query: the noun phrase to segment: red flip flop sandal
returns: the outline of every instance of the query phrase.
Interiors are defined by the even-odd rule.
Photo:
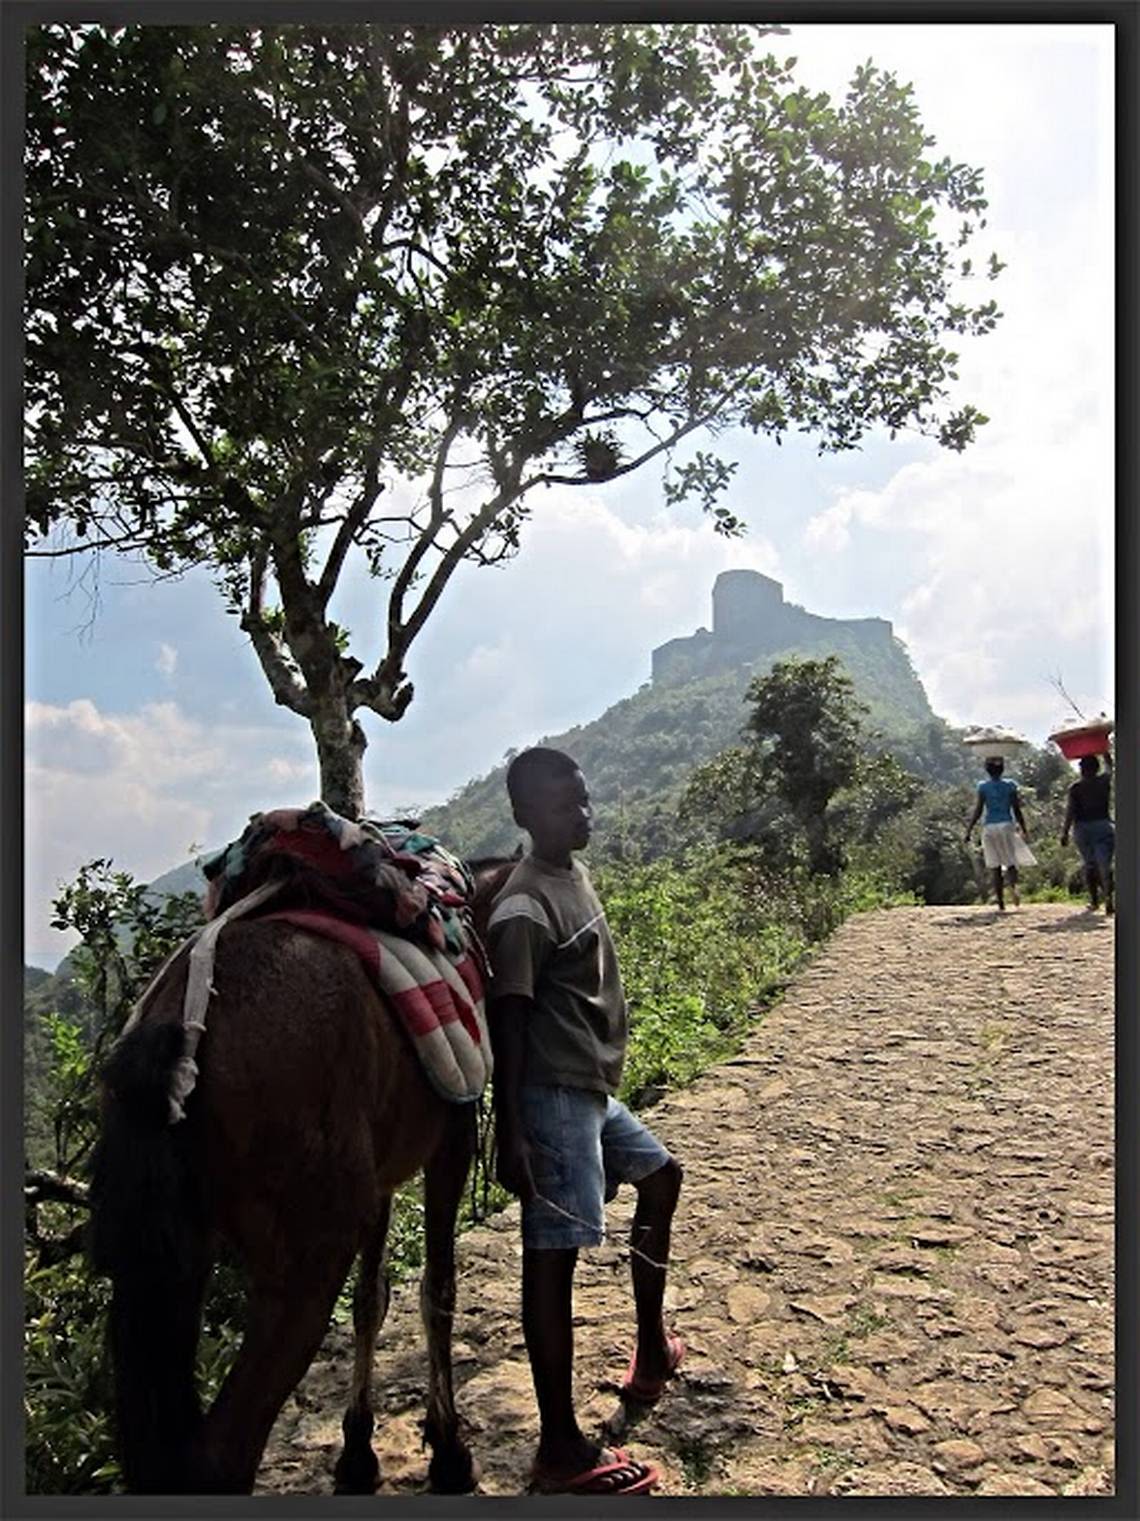
[[[660,1472],[654,1465],[632,1459],[625,1449],[613,1448],[614,1461],[599,1465],[569,1478],[560,1478],[546,1474],[536,1467],[532,1476],[532,1489],[543,1494],[575,1494],[599,1496],[647,1493],[660,1482]]]
[[[681,1364],[687,1349],[679,1335],[669,1333],[666,1338],[669,1351],[669,1368],[665,1375],[656,1379],[645,1378],[636,1372],[636,1350],[631,1357],[625,1378],[620,1387],[621,1396],[642,1404],[651,1405],[659,1400],[669,1379],[673,1377]]]

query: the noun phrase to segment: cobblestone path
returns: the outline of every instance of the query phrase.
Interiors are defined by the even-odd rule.
[[[664,1470],[663,1494],[1104,1494],[1113,1491],[1112,923],[1064,904],[995,913],[980,907],[893,909],[848,921],[756,1029],[740,1053],[653,1108],[649,1121],[686,1166],[666,1306],[689,1351],[680,1374],[656,1409],[627,1418],[616,1392],[633,1342],[625,1243],[633,1203],[625,1189],[610,1210],[611,1240],[580,1257],[576,1294],[576,1394],[584,1429],[605,1427]],[[524,1491],[537,1427],[518,1313],[517,1207],[461,1237],[456,1354],[457,1398],[488,1495]],[[350,1329],[337,1325],[274,1430],[257,1491],[329,1493],[351,1365]],[[376,1359],[382,1493],[424,1490],[427,1456],[420,1443],[425,1363],[413,1282],[397,1286]]]

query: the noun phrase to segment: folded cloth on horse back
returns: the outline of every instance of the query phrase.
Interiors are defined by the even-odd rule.
[[[462,863],[433,838],[406,824],[347,820],[318,802],[305,809],[285,809],[253,815],[241,837],[202,863],[208,886],[204,905],[208,921],[160,970],[135,1007],[126,1029],[140,1018],[152,994],[185,945],[192,945],[183,1017],[187,1047],[172,1077],[171,1122],[183,1117],[185,1099],[196,1081],[195,1049],[205,1026],[217,936],[227,923],[240,917],[281,919],[351,947],[406,1030],[434,1090],[452,1102],[471,1102],[482,1094],[493,1065],[483,1000],[488,966],[471,917],[473,881]]]
[[[369,925],[422,942],[428,949],[446,950],[456,957],[473,951],[481,958],[469,911],[474,886],[465,866],[435,839],[406,824],[343,818],[319,801],[304,809],[283,809],[253,815],[239,839],[202,863],[207,882],[206,915],[212,919],[271,874],[293,879],[290,906],[325,908],[346,921]]]
[[[421,1059],[427,1076],[440,1095],[457,1102],[478,1099],[490,1074],[491,1060],[483,1000],[486,966],[471,916],[472,880],[463,863],[432,837],[407,824],[343,818],[319,801],[304,809],[285,809],[254,815],[240,838],[202,865],[208,882],[206,915],[213,919],[271,875],[285,882],[272,907],[259,913],[261,918],[279,918],[351,946],[400,1018]]]

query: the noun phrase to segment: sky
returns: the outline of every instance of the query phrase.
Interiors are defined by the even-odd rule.
[[[712,582],[721,570],[747,566],[777,578],[788,599],[829,617],[885,616],[906,645],[935,710],[954,724],[1006,723],[1040,744],[1066,713],[1055,677],[1085,712],[1113,711],[1113,37],[1110,25],[800,24],[767,45],[796,59],[797,78],[838,98],[858,65],[869,58],[912,84],[933,154],[983,167],[989,207],[975,262],[995,251],[1008,267],[986,290],[1004,314],[994,334],[955,343],[961,355],[955,403],[970,401],[992,420],[962,455],[919,439],[872,437],[860,451],[828,457],[798,435],[779,446],[733,431],[716,442],[739,465],[725,502],[748,527],[742,539],[720,539],[695,507],[666,508],[654,466],[600,488],[554,488],[542,496],[517,557],[504,567],[460,569],[406,663],[417,697],[398,726],[364,712],[368,809],[390,815],[441,801],[515,748],[594,718],[649,679],[652,648],[710,623]],[[145,881],[237,836],[253,811],[312,801],[318,780],[307,724],[274,705],[252,651],[205,573],[155,584],[136,566],[104,560],[95,605],[77,562],[29,562],[26,580],[26,959],[50,968],[74,938],[50,929],[50,899],[84,861],[105,856]],[[349,576],[332,609],[362,658],[375,662],[384,601],[364,573]]]

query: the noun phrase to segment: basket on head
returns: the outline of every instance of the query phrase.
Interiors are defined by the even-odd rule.
[[[984,761],[993,758],[1009,761],[1014,760],[1028,744],[1027,740],[1010,729],[975,726],[966,730],[962,742]]]
[[[1101,755],[1109,753],[1111,744],[1110,737],[1114,727],[1113,721],[1102,716],[1094,720],[1078,724],[1068,724],[1051,733],[1049,739],[1058,746],[1064,758],[1074,761],[1088,755]]]

